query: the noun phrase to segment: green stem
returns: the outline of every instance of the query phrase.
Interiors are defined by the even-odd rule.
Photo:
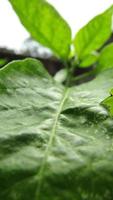
[[[93,71],[87,72],[85,73],[77,76],[72,79],[72,82],[82,81],[83,79],[87,78],[92,75],[95,76],[96,72],[95,74],[95,70],[91,70]]]
[[[66,65],[67,70],[67,74],[66,85],[65,83],[66,87],[70,87],[72,79],[73,79],[73,72],[74,72],[76,65],[75,67],[75,62],[74,64],[71,60],[69,63],[70,64],[66,63],[65,67]]]
[[[72,60],[68,63],[69,62],[64,63],[67,70],[67,75],[66,84],[65,82],[66,87],[70,87],[71,86],[78,81],[82,81],[86,78],[90,77],[91,76],[95,76],[97,74],[96,69],[94,69],[89,72],[87,72],[83,74],[79,75],[75,77],[73,75],[74,71],[77,66],[77,62],[76,64],[74,59],[74,63]]]

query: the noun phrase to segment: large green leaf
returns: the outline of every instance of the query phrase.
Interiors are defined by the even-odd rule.
[[[113,6],[111,6],[108,10],[92,19],[89,23],[82,28],[76,35],[74,40],[75,50],[76,48],[76,53],[79,59],[82,60],[86,59],[86,55],[87,56],[93,53],[93,51],[94,51],[100,48],[106,41],[110,36],[112,32],[112,20],[113,10]]]
[[[98,59],[97,71],[99,72],[105,70],[109,68],[112,68],[113,66],[113,43],[112,43],[108,45],[102,50]]]
[[[52,80],[41,64],[35,60],[27,59],[28,60],[14,62],[9,64],[0,71],[0,200],[80,200],[111,200],[113,195],[113,120],[109,118],[107,112],[99,104],[106,96],[109,88],[113,85],[113,70],[107,71],[98,76],[95,80],[77,87],[66,88]]]
[[[30,33],[33,38],[42,44],[48,47],[52,50],[59,56],[64,59],[67,59],[69,53],[71,40],[71,31],[69,26],[65,21],[53,7],[48,3],[44,0],[18,0],[9,0],[20,19],[22,23],[25,27]]]

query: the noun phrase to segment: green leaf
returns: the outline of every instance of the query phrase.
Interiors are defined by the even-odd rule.
[[[55,82],[48,74],[41,64],[35,60],[31,59],[21,61],[17,61],[9,64],[0,71],[0,200],[80,200],[105,200],[112,199],[113,193],[113,180],[112,176],[113,172],[113,120],[108,115],[104,108],[98,104],[107,96],[108,90],[113,84],[113,70],[107,70],[92,81],[83,85],[70,88],[67,88]]]
[[[110,96],[104,99],[101,103],[101,105],[103,105],[109,112],[110,116],[113,116],[113,88],[110,92]]]
[[[80,62],[79,66],[83,68],[89,67],[95,63],[96,63],[97,59],[98,61],[99,54],[97,52],[93,52],[93,53],[87,56]]]
[[[1,67],[7,63],[7,60],[2,58],[0,58],[0,67]]]
[[[113,6],[111,6],[108,10],[92,19],[89,23],[82,28],[76,35],[74,41],[74,42],[76,53],[79,59],[83,59],[94,51],[100,48],[106,41],[110,36],[112,32],[112,20],[113,10]]]
[[[108,45],[101,51],[98,61],[97,67],[97,71],[99,72],[105,70],[109,68],[112,68],[113,66],[113,43],[112,43]]]
[[[69,55],[71,40],[71,31],[69,26],[56,10],[48,3],[44,0],[30,0],[32,1],[24,0],[9,0],[20,19],[22,23],[29,32],[33,38],[45,46],[50,48],[55,54],[59,56],[63,59],[67,59],[68,55]]]

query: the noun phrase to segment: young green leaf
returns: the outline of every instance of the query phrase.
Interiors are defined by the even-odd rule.
[[[2,58],[0,58],[0,67],[6,64],[7,62],[7,60]]]
[[[112,115],[113,117],[113,88],[110,92],[110,96],[104,99],[101,103],[101,105],[103,105],[109,112],[111,117]]]
[[[103,100],[107,94],[108,88],[112,87],[113,83],[113,70],[108,70],[98,76],[95,80],[77,87],[67,88],[55,82],[48,74],[40,63],[31,59],[14,62],[9,64],[0,71],[0,200],[77,200],[81,199],[94,200],[105,200],[112,199],[113,189],[113,180],[112,176],[113,172],[113,139],[112,135],[113,131],[113,120],[109,118],[104,108],[98,104]]]
[[[84,56],[84,58],[79,64],[80,67],[84,68],[88,67],[92,65],[98,60],[99,54],[100,53],[95,52],[91,54],[86,56],[85,58]]]
[[[97,72],[99,72],[109,68],[112,68],[113,66],[113,43],[112,43],[108,45],[102,50],[98,59],[97,70]]]
[[[69,26],[65,21],[59,14],[49,3],[44,0],[30,0],[32,1],[24,0],[9,0],[20,19],[22,23],[29,32],[33,38],[39,42],[47,47],[49,47],[55,54],[59,56],[63,59],[67,59],[70,50],[71,36],[71,31]]]
[[[74,42],[76,53],[78,57],[78,59],[80,59],[84,60],[88,55],[92,54],[92,52],[100,48],[106,41],[110,36],[112,32],[112,20],[113,10],[113,6],[108,9],[108,10],[101,14],[97,16],[93,19],[77,33],[75,37]]]

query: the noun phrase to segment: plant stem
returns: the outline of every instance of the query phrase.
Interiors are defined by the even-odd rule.
[[[96,69],[94,69],[88,72],[86,72],[82,74],[75,77],[74,77],[73,73],[74,75],[74,71],[78,65],[77,64],[74,59],[74,63],[72,59],[69,63],[67,62],[66,61],[65,66],[67,70],[67,78],[65,84],[66,87],[70,87],[71,86],[78,81],[84,81],[85,78],[89,78],[91,76],[95,76],[97,74]]]
[[[65,65],[67,69],[67,74],[66,85],[65,83],[66,87],[70,87],[72,79],[73,79],[73,73],[75,69],[76,66],[75,63],[72,62],[72,59],[69,63],[65,63],[67,64]]]
[[[95,76],[95,70],[92,70],[92,71],[84,73],[84,74],[79,75],[75,77],[73,77],[72,82],[80,81],[84,79],[85,78],[87,78],[92,75]]]

